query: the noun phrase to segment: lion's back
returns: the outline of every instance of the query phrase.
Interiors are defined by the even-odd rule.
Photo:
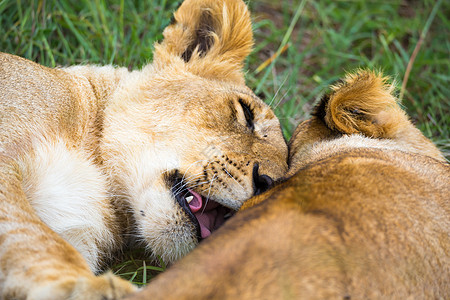
[[[425,297],[446,297],[440,293],[447,290],[450,269],[446,267],[450,242],[449,196],[450,192],[450,166],[433,158],[421,155],[395,150],[365,149],[353,149],[335,154],[305,167],[289,180],[289,185],[295,187],[295,193],[290,193],[304,210],[304,215],[316,216],[325,220],[336,229],[327,239],[327,243],[334,244],[336,258],[341,261],[350,294],[363,298],[376,298],[384,296],[406,297],[410,295],[421,295]],[[283,201],[288,201],[289,196],[285,195]]]

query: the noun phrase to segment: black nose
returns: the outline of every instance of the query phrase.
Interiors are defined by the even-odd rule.
[[[267,175],[259,175],[259,164],[255,162],[253,169],[253,173],[254,191],[254,195],[258,195],[264,192],[270,188],[273,184],[273,182],[272,178]]]

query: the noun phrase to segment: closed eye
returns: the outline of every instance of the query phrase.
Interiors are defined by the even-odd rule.
[[[254,129],[254,114],[251,108],[241,99],[239,99],[239,102],[242,108],[246,121],[247,127],[251,130],[253,131]]]

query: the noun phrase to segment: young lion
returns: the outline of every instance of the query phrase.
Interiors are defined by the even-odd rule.
[[[239,0],[186,0],[174,14],[174,22],[164,30],[164,42],[155,46],[154,62],[139,71],[129,72],[124,68],[85,66],[51,69],[9,54],[0,55],[0,299],[115,299],[135,289],[131,284],[110,274],[95,277],[91,271],[98,272],[104,259],[125,242],[124,237],[132,234],[166,262],[171,262],[185,255],[222,222],[230,210],[237,210],[246,199],[265,190],[287,171],[287,147],[282,135],[279,122],[271,110],[245,86],[242,69],[244,60],[251,50],[252,38],[250,18],[245,4]]]
[[[449,251],[450,247],[450,167],[436,147],[413,126],[392,95],[392,88],[380,74],[364,71],[347,76],[340,84],[333,87],[333,92],[321,100],[311,119],[299,125],[290,141],[290,179],[265,193],[246,202],[240,212],[212,236],[191,253],[155,279],[143,292],[129,299],[371,299],[448,299],[450,295]]]

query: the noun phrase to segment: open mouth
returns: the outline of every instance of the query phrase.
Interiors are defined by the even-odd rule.
[[[234,212],[234,211],[212,200],[202,196],[188,187],[186,185],[182,178],[177,176],[172,187],[172,191],[178,203],[189,217],[197,229],[197,234],[199,241],[209,236],[212,232],[220,227]]]

